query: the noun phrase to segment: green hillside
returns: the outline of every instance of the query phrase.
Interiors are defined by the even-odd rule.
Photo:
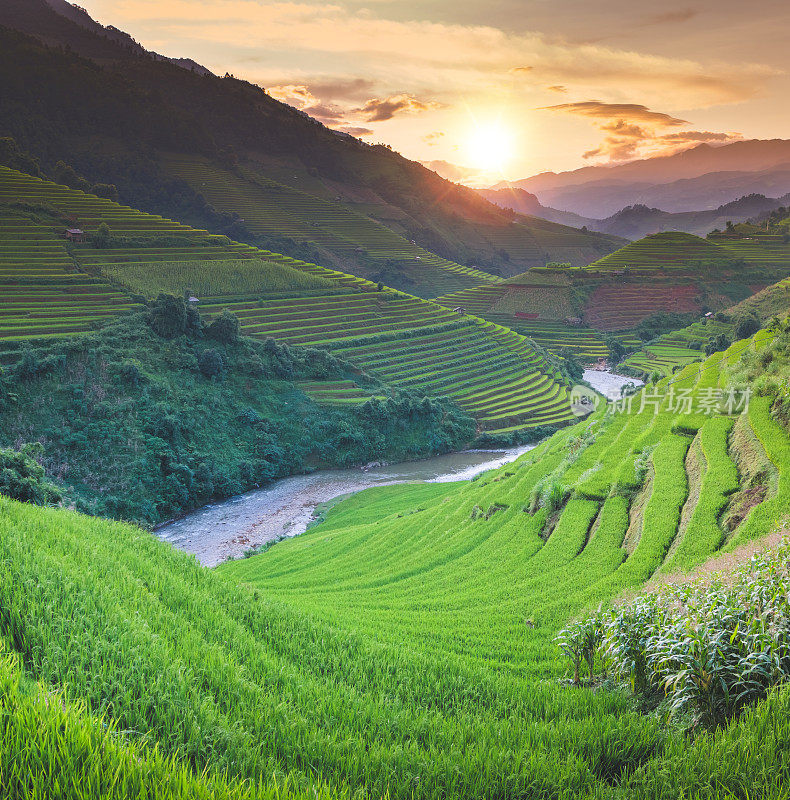
[[[573,268],[568,264],[553,264],[549,267],[529,270],[520,288],[515,285],[523,276],[505,280],[509,286],[479,287],[442,296],[443,303],[468,302],[487,318],[507,320],[507,314],[518,313],[521,320],[513,322],[513,327],[526,334],[524,316],[534,324],[536,339],[540,336],[541,323],[563,321],[567,316],[580,317],[584,326],[597,332],[630,332],[655,315],[668,314],[702,315],[706,312],[724,310],[788,275],[790,271],[790,246],[777,234],[737,237],[741,226],[735,226],[731,233],[710,236],[706,239],[683,233],[669,232],[654,234],[626,246],[582,268]],[[596,351],[589,347],[589,356]]]
[[[619,247],[625,240],[514,215],[488,202],[471,189],[454,184],[382,145],[373,146],[331,129],[271,97],[259,87],[228,75],[221,78],[182,68],[74,24],[42,0],[7,0],[0,9],[0,66],[5,79],[0,87],[0,137],[12,137],[23,152],[39,160],[44,173],[54,178],[60,160],[74,168],[72,185],[112,184],[124,203],[293,257],[328,264],[427,297],[479,284],[488,272],[510,274],[557,259],[583,265]],[[91,98],[90,107],[69,100],[75,86]]]
[[[37,509],[0,498],[0,630],[23,659],[26,675],[86,703],[91,714],[105,714],[119,732],[119,749],[139,735],[202,780],[264,780],[263,792],[287,781],[299,793],[320,781],[331,795],[357,794],[409,798],[481,797],[600,798],[704,797],[711,769],[723,796],[738,796],[747,775],[750,793],[767,797],[786,780],[787,692],[783,688],[724,731],[698,732],[696,743],[654,714],[640,714],[626,690],[574,688],[558,681],[567,671],[553,637],[569,619],[642,584],[657,572],[696,566],[714,553],[762,535],[789,512],[790,438],[783,422],[771,415],[771,392],[752,398],[747,410],[710,400],[712,391],[737,387],[759,356],[785,352],[787,334],[760,334],[649,388],[645,409],[637,396],[630,414],[598,411],[589,419],[558,433],[522,458],[469,483],[375,488],[336,505],[322,524],[257,556],[208,571],[142,530],[61,510]],[[670,411],[668,389],[687,390],[698,404],[689,414]],[[120,775],[149,768],[144,754],[115,767]],[[761,502],[740,513],[746,488],[761,487]],[[737,483],[731,487],[714,479],[726,466]],[[772,746],[759,748],[759,770],[753,770],[755,737]]]
[[[754,312],[764,323],[776,315],[783,317],[790,306],[790,278],[786,278],[756,293],[750,297],[726,310],[726,317],[733,318],[740,314]]]
[[[725,261],[732,256],[726,251],[710,241],[693,235],[680,232],[662,232],[647,236],[635,242],[631,242],[613,253],[591,263],[587,268],[592,271],[620,271],[627,268],[632,272],[663,270],[687,270],[691,266],[690,262],[711,261]]]
[[[228,309],[238,316],[243,334],[262,339],[273,338],[293,345],[323,347],[393,386],[449,397],[477,418],[482,429],[496,430],[559,424],[572,420],[564,379],[550,362],[522,336],[505,327],[480,320],[348,274],[216,236],[85,193],[0,167],[0,212],[16,221],[0,242],[0,288],[11,301],[0,307],[0,362],[3,342],[84,331],[112,316],[142,308],[140,302],[161,292],[197,292],[201,312],[209,321]],[[63,237],[65,229],[77,225],[88,235],[88,242],[68,243]],[[97,235],[103,223],[110,229],[106,240]],[[354,388],[345,400],[357,396]]]
[[[350,467],[376,461],[414,459],[465,447],[476,438],[474,420],[447,400],[403,391],[361,373],[355,365],[335,359],[323,350],[237,337],[225,318],[209,326],[182,302],[155,302],[144,312],[133,313],[87,334],[10,347],[2,352],[4,366],[0,373],[0,448],[34,440],[46,444],[40,460],[50,478],[62,487],[68,504],[92,514],[156,524],[209,503],[265,484],[275,479],[329,467]]]
[[[244,228],[257,235],[287,237],[316,248],[318,252],[347,269],[351,267],[358,274],[428,298],[467,286],[475,286],[483,282],[494,283],[499,279],[483,271],[460,265],[431,253],[410,240],[408,231],[392,219],[390,225],[399,228],[398,232],[366,215],[376,208],[370,204],[338,201],[337,197],[321,197],[291,187],[267,177],[262,167],[223,169],[203,160],[169,157],[166,163],[173,174],[184,180],[219,210],[238,214]]]
[[[709,340],[718,336],[724,336],[729,342],[732,338],[733,325],[713,320],[703,322],[696,322],[685,328],[662,335],[648,342],[641,348],[624,359],[621,365],[635,371],[642,377],[649,376],[657,373],[662,376],[670,375],[679,368],[704,359],[706,346]]]
[[[721,351],[736,335],[737,323],[744,318],[753,318],[752,326],[776,323],[776,318],[783,318],[790,307],[790,278],[786,278],[756,293],[718,313],[713,317],[696,322],[689,326],[657,337],[626,358],[621,364],[642,376],[654,374],[667,375],[693,361],[704,359],[705,350],[714,346]]]

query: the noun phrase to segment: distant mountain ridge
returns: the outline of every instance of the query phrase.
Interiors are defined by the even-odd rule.
[[[628,206],[603,219],[592,218],[542,205],[536,195],[519,188],[478,190],[485,198],[505,208],[511,208],[518,213],[536,216],[560,224],[581,227],[634,240],[655,233],[666,231],[680,231],[702,236],[717,228],[723,228],[728,221],[735,223],[759,217],[769,212],[790,204],[790,192],[775,199],[758,193],[749,194],[710,210],[700,210],[672,213],[640,203]]]
[[[177,65],[200,74],[213,74],[207,68],[188,58],[172,58],[146,49],[128,34],[113,26],[105,26],[93,19],[85,9],[66,0],[43,0],[57,15],[137,56],[148,56]],[[62,41],[64,31],[53,28],[41,30],[41,14],[36,12],[36,4],[30,0],[4,0],[4,22],[21,31],[39,37],[45,42],[57,44]],[[118,59],[118,50],[114,47],[107,48],[107,52],[102,52],[101,43],[94,42],[91,48],[89,39],[83,40],[77,39],[72,47],[86,57]]]
[[[690,178],[717,171],[759,171],[784,163],[790,163],[790,140],[780,139],[763,140],[753,139],[717,146],[704,143],[679,153],[611,165],[596,165],[559,173],[549,172],[541,173],[526,179],[510,183],[536,192],[600,180],[609,181],[664,183],[683,178]]]
[[[673,213],[713,209],[748,194],[759,193],[771,197],[777,197],[790,192],[790,140],[775,139],[771,140],[747,140],[717,147],[703,144],[678,154],[613,165],[592,166],[561,173],[543,173],[518,181],[497,184],[493,189],[518,188],[535,194],[543,205],[593,218],[605,218],[628,206],[642,204]]]

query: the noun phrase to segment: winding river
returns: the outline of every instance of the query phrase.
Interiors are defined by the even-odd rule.
[[[209,505],[155,529],[155,535],[181,549],[194,554],[204,566],[214,566],[229,558],[239,557],[248,549],[285,536],[294,536],[304,532],[313,518],[316,507],[332,499],[375,486],[407,482],[443,482],[468,480],[483,471],[501,466],[517,458],[536,445],[526,445],[505,450],[468,450],[421,460],[362,469],[323,470],[279,480],[264,488],[248,492],[218,503]]]
[[[242,556],[246,550],[278,539],[303,533],[313,519],[316,507],[330,500],[375,486],[409,482],[444,482],[469,480],[481,472],[501,466],[514,460],[536,445],[526,445],[502,450],[468,450],[421,460],[360,469],[324,470],[279,480],[266,487],[206,506],[181,518],[158,527],[155,532],[160,538],[189,553],[193,553],[204,566],[212,567],[228,559]],[[587,370],[584,379],[604,394],[614,385],[622,385],[630,380],[610,373]]]

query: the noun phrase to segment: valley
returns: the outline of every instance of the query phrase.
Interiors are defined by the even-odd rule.
[[[46,800],[755,800],[785,800],[790,782],[790,252],[790,140],[768,138],[782,121],[782,69],[756,61],[784,51],[763,26],[759,58],[742,47],[768,10],[734,21],[724,6],[647,16],[635,8],[554,4],[549,26],[543,9],[437,3],[424,7],[235,3],[127,2],[99,11],[60,0],[0,0],[0,774],[1,797]],[[712,58],[709,38],[690,34],[703,26],[726,38],[732,68]],[[752,127],[709,130],[735,102]]]

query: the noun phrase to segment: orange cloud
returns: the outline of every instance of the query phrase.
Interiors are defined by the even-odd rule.
[[[540,110],[559,111],[601,119],[623,121],[631,121],[651,124],[657,126],[671,126],[687,124],[686,121],[664,113],[651,111],[646,105],[625,103],[608,103],[595,100],[569,103],[544,107]]]
[[[743,138],[739,133],[730,133],[695,131],[675,131],[663,134],[664,129],[687,125],[687,121],[662,112],[654,111],[642,104],[620,103],[607,103],[595,100],[543,107],[543,110],[558,111],[592,118],[597,128],[607,135],[597,147],[582,154],[585,159],[604,158],[612,162],[620,162],[650,155],[668,154],[702,142],[728,142]]]

